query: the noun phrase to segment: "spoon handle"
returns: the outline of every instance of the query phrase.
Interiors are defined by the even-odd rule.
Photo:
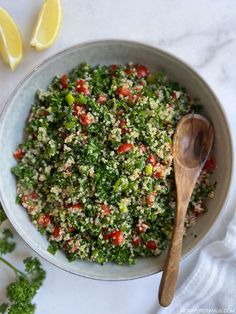
[[[182,249],[182,245],[184,229],[184,222],[187,208],[190,198],[191,194],[186,200],[186,198],[182,201],[178,201],[175,217],[171,240],[169,248],[165,262],[163,273],[159,289],[159,302],[161,306],[165,307],[169,305],[172,301],[176,287],[179,270],[179,266],[181,255]]]

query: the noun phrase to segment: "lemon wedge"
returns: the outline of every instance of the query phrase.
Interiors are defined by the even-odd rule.
[[[2,8],[0,8],[0,51],[2,55],[4,61],[9,64],[10,68],[13,70],[15,69],[17,65],[21,62],[23,54],[23,46],[21,36],[19,30],[17,26],[9,14]]]
[[[43,5],[39,13],[38,19],[33,34],[30,44],[31,46],[36,48],[36,50],[40,51],[46,49],[52,45],[56,39],[60,29],[62,12],[60,0],[46,0]]]

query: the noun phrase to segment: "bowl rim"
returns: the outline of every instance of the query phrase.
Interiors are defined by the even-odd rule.
[[[86,41],[81,43],[70,46],[55,53],[45,59],[32,68],[18,83],[8,97],[0,113],[0,128],[1,128],[10,104],[15,95],[19,89],[35,72],[39,71],[42,66],[51,62],[55,58],[60,56],[68,52],[76,50],[87,46],[99,44],[124,44],[136,45],[143,48],[154,50],[164,55],[181,64],[196,77],[211,94],[217,105],[220,111],[226,127],[227,128],[228,138],[230,145],[229,149],[230,151],[231,170],[228,182],[228,188],[223,201],[223,204],[218,214],[207,231],[205,233],[200,240],[181,257],[181,261],[182,261],[198,250],[202,245],[207,236],[214,230],[227,206],[232,188],[232,180],[234,172],[234,149],[231,131],[230,132],[229,123],[224,108],[215,93],[209,85],[195,69],[189,64],[173,54],[152,45],[137,41],[124,39],[111,39],[102,39]],[[46,261],[64,271],[84,278],[101,281],[126,281],[144,278],[162,272],[162,270],[152,272],[145,275],[138,275],[131,278],[111,279],[107,278],[103,279],[77,273],[77,272],[67,269],[58,263],[44,256],[43,252],[39,252],[36,248],[35,249],[27,238],[26,240],[23,234],[22,234],[14,220],[12,220],[4,200],[1,189],[0,191],[0,199],[4,210],[11,224],[22,239],[31,249]]]

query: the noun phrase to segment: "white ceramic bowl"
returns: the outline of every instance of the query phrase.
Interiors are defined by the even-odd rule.
[[[60,251],[54,256],[47,251],[48,241],[36,229],[29,219],[25,209],[15,203],[16,195],[16,180],[10,169],[16,164],[12,153],[23,140],[23,130],[34,99],[36,90],[40,88],[45,89],[56,74],[67,73],[82,62],[87,62],[93,65],[102,64],[123,64],[130,62],[145,64],[153,71],[164,69],[170,79],[178,82],[187,89],[191,96],[200,98],[204,108],[204,113],[213,123],[215,130],[215,154],[218,166],[215,172],[215,178],[218,182],[215,198],[208,202],[209,211],[201,217],[196,225],[190,229],[183,242],[183,257],[198,247],[199,243],[213,225],[225,203],[231,180],[232,166],[232,149],[230,131],[222,107],[214,94],[204,81],[187,65],[173,56],[158,49],[135,42],[112,40],[106,40],[81,44],[65,50],[48,59],[33,70],[17,87],[5,105],[0,122],[0,193],[3,206],[9,219],[22,238],[40,255],[53,264],[69,272],[94,279],[117,280],[132,279],[149,275],[162,270],[165,254],[155,258],[140,258],[134,266],[120,266],[113,264],[100,265],[84,261],[68,262],[64,254]],[[197,233],[197,239],[193,235]]]

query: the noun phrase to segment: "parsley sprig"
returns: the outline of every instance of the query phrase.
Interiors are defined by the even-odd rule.
[[[18,269],[3,257],[4,254],[11,253],[15,248],[16,244],[12,241],[13,235],[9,229],[5,229],[2,233],[2,237],[0,239],[0,261],[10,268],[14,271],[16,276],[16,280],[8,285],[6,289],[6,294],[8,298],[8,303],[2,303],[0,306],[0,314],[31,314],[35,313],[36,306],[32,302],[32,300],[37,293],[39,289],[42,285],[46,276],[46,274],[41,265],[40,261],[36,258],[28,257],[23,261],[25,269],[24,273]],[[0,205],[0,225],[6,218],[5,213]]]

